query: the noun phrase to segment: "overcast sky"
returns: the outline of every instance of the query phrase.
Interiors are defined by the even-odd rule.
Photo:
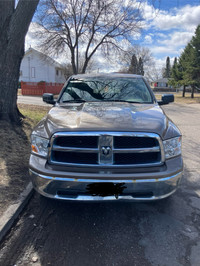
[[[200,0],[148,0],[143,7],[144,27],[140,35],[136,36],[134,41],[137,45],[148,47],[152,53],[157,63],[157,66],[161,68],[164,66],[167,56],[170,56],[172,62],[175,57],[179,57],[181,52],[186,45],[191,39],[194,34],[196,28],[199,23],[200,25]],[[108,65],[104,58],[98,55],[98,59],[100,68],[108,71],[117,70],[116,64],[114,69],[113,65]],[[35,30],[32,24],[26,38],[26,49],[30,47],[30,44],[34,48],[36,48],[36,42],[30,32]]]

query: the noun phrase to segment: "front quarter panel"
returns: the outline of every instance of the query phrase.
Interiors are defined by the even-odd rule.
[[[37,135],[48,139],[50,138],[50,132],[47,130],[46,123],[47,116],[45,116],[34,128],[32,132],[33,135]]]

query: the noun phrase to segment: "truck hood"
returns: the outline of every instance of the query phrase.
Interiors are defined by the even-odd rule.
[[[60,131],[126,131],[147,132],[156,133],[165,139],[167,132],[171,126],[170,135],[179,135],[180,133],[173,123],[169,120],[161,108],[156,104],[135,104],[131,103],[101,102],[93,102],[91,103],[78,103],[57,105],[50,110],[48,114],[38,125],[34,130],[34,134],[38,134],[49,138],[54,133]]]

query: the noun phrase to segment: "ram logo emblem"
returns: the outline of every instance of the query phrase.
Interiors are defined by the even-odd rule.
[[[110,146],[102,146],[101,149],[102,154],[106,156],[110,154],[111,148]]]

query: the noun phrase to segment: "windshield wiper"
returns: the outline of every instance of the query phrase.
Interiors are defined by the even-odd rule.
[[[133,103],[143,103],[141,102],[135,101],[121,100],[115,99],[117,100],[112,99],[114,100],[109,100],[105,99],[101,101],[106,102],[120,102]]]
[[[122,102],[129,103],[136,103],[140,104],[145,103],[150,103],[148,102],[141,102],[135,101],[121,100],[115,99],[117,100],[112,99],[114,100],[104,99],[96,101],[88,101],[81,99],[75,99],[71,100],[65,100],[59,103],[78,103],[93,102],[99,102],[97,103],[106,102],[120,102],[124,103]]]
[[[71,100],[67,100],[60,102],[63,103],[82,103],[87,102],[85,100],[81,99],[75,99]]]

